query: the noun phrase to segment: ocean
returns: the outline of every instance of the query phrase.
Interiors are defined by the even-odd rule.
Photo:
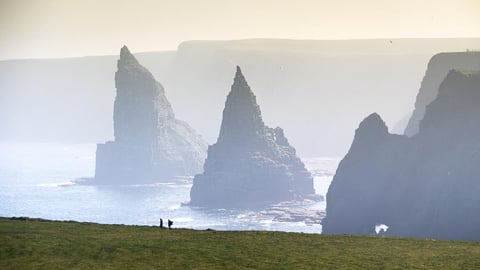
[[[268,211],[214,209],[210,210],[183,205],[189,201],[189,195],[192,184],[192,176],[169,182],[145,185],[99,186],[79,185],[74,183],[75,179],[83,177],[93,177],[95,168],[95,144],[11,143],[0,143],[0,217],[26,217],[59,220],[70,220],[108,224],[120,224],[158,226],[160,217],[165,221],[170,218],[174,223],[173,228],[180,228],[227,230],[263,230],[314,233],[321,233],[321,226],[318,221],[312,222],[280,219]],[[302,159],[314,177],[314,186],[317,194],[325,196],[339,162],[338,158],[306,158]],[[287,213],[291,208],[324,213],[326,206],[325,201],[310,201],[306,202],[290,202],[274,206],[275,209],[284,209]]]

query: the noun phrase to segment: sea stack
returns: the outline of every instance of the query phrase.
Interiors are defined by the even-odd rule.
[[[375,226],[382,224],[389,226],[386,235],[392,236],[468,240],[480,241],[480,166],[480,105],[480,72],[451,70],[439,87],[437,97],[427,106],[417,134],[412,137],[390,134],[381,118],[375,114],[368,117],[360,124],[349,152],[341,162],[327,193],[327,212],[326,217],[322,222],[324,234],[374,234]]]
[[[206,156],[206,144],[198,134],[186,123],[176,119],[172,107],[165,95],[165,91],[163,87],[146,68],[142,66],[125,45],[120,52],[120,58],[117,64],[118,69],[115,75],[116,94],[113,117],[115,140],[102,144],[97,144],[96,160],[95,183],[100,184],[117,184],[148,183],[171,179],[176,176],[193,175],[200,172]]]
[[[269,128],[263,122],[260,109],[255,96],[242,73],[240,67],[237,68],[234,81],[226,100],[220,132],[217,142],[209,147],[207,159],[204,166],[204,172],[195,176],[191,192],[191,200],[190,205],[212,208],[260,208],[278,202],[303,198],[314,193],[312,177],[296,154],[295,149],[290,145],[281,128]]]

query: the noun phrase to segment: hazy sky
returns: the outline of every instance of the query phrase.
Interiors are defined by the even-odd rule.
[[[116,54],[121,45],[127,44],[136,51],[169,50],[175,49],[181,41],[196,39],[285,38],[296,39],[333,39],[423,37],[480,37],[480,0],[327,0],[162,0],[158,1],[140,0],[127,1],[115,0],[0,0],[0,59],[77,56],[107,54]]]

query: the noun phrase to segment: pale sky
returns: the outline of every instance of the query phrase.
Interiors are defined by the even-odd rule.
[[[125,43],[136,52],[145,51],[174,50],[183,40],[215,40],[257,38],[316,39],[426,38],[437,37],[480,37],[480,0],[327,0],[165,0],[154,1],[146,0],[0,0],[0,59],[27,58],[42,58],[113,54],[117,54],[120,47]]]

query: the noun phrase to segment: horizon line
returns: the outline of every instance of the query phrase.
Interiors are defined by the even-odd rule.
[[[325,42],[348,41],[377,41],[386,40],[390,41],[401,40],[442,40],[465,39],[480,39],[480,36],[476,36],[472,37],[408,37],[386,38],[374,37],[376,38],[347,38],[325,39],[303,39],[259,37],[232,39],[194,39],[181,41],[176,47],[176,49],[154,50],[149,50],[132,53],[135,55],[148,53],[177,52],[182,45],[183,44],[191,42],[231,42],[254,41],[279,41],[302,42]],[[42,60],[53,60],[72,59],[79,58],[102,57],[116,56],[118,54],[90,54],[88,55],[69,55],[54,57],[30,57],[8,58],[0,59],[0,62],[11,61]],[[475,52],[475,50],[471,50],[471,52]],[[122,45],[118,46],[121,48]]]

